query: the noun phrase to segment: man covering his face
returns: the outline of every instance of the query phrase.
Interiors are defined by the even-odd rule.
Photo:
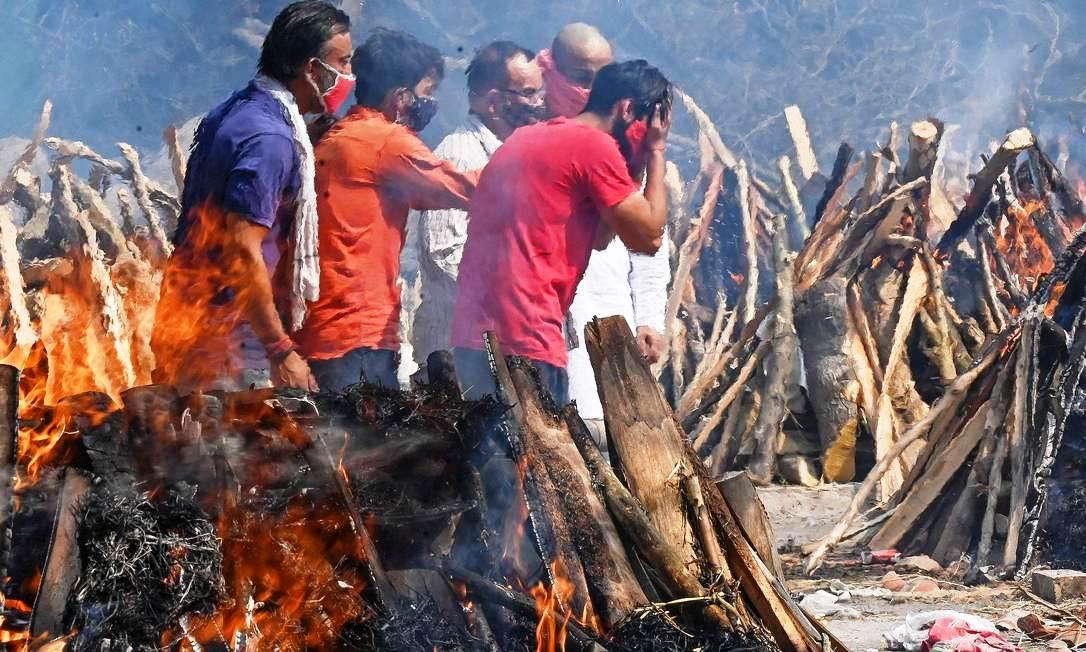
[[[497,41],[480,48],[467,69],[467,77],[470,111],[463,124],[442,140],[434,153],[463,171],[482,169],[504,140],[520,127],[536,123],[545,117],[546,109],[543,100],[543,74],[532,52],[510,41]],[[459,266],[467,233],[467,211],[451,209],[425,212],[420,221],[419,260],[422,298],[412,329],[412,343],[416,361],[423,366],[429,353],[449,348],[450,323],[455,299]]]
[[[316,148],[316,187],[320,224],[319,239],[321,296],[309,305],[309,316],[296,339],[323,390],[337,391],[362,379],[396,389],[400,303],[399,266],[409,209],[466,208],[478,175],[459,171],[451,164],[437,158],[418,136],[438,110],[433,95],[445,72],[441,53],[402,31],[376,30],[355,53],[353,63],[359,79],[356,89],[357,104],[326,134]]]

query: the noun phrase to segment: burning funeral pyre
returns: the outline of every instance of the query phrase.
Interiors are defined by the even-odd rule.
[[[1081,372],[1086,341],[1081,330],[1086,236],[1073,236],[1084,220],[1078,192],[1025,128],[1011,132],[986,160],[959,203],[939,151],[947,127],[933,118],[912,125],[904,151],[895,125],[888,142],[855,162],[853,148],[843,144],[829,177],[819,172],[797,109],[787,110],[801,183],[785,157],[772,184],[738,161],[691,98],[681,96],[700,129],[701,169],[688,184],[671,168],[673,283],[667,310],[671,350],[659,369],[648,369],[620,317],[597,320],[584,332],[606,416],[611,460],[600,454],[574,407],[554,407],[530,367],[487,340],[499,395],[484,401],[463,400],[448,355],[431,355],[424,383],[405,393],[360,384],[334,396],[260,390],[187,394],[151,383],[150,333],[161,275],[179,207],[174,194],[144,175],[136,150],[121,144],[120,159],[108,159],[80,143],[47,137],[49,104],[29,145],[0,186],[0,257],[3,261],[5,366],[0,366],[0,428],[3,607],[0,635],[7,644],[54,649],[288,649],[467,650],[844,649],[794,604],[786,589],[768,526],[751,482],[865,479],[845,520],[810,553],[812,570],[832,546],[861,531],[879,544],[1016,571],[1038,561],[1049,484]],[[165,133],[177,187],[183,184],[185,158],[175,131]],[[43,143],[50,150],[48,194],[31,168]],[[883,511],[855,524],[871,495]]]

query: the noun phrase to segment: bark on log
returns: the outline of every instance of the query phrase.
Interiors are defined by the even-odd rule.
[[[981,515],[980,528],[983,533],[983,523],[987,510],[981,500],[986,498],[991,481],[993,464],[1002,462],[1002,455],[996,455],[999,442],[1005,441],[1000,432],[1009,407],[1007,396],[1013,376],[1014,365],[1005,364],[997,379],[990,402],[990,407],[984,425],[985,439],[974,462],[965,486],[947,520],[943,533],[934,549],[932,556],[941,563],[948,564],[958,560],[967,549],[978,528],[978,508]]]
[[[15,508],[14,486],[18,443],[18,424],[17,415],[20,396],[19,389],[19,369],[10,365],[0,364],[0,579],[9,577],[13,535],[11,524],[11,518]],[[5,610],[5,591],[0,590],[0,613]],[[0,581],[0,589],[7,584],[4,579]]]
[[[772,479],[776,453],[776,444],[782,422],[787,414],[785,402],[792,380],[797,344],[794,320],[793,260],[788,244],[788,235],[784,215],[778,212],[775,217],[774,253],[776,296],[776,307],[773,318],[772,343],[773,349],[767,363],[767,374],[763,401],[754,433],[757,448],[749,469],[753,481],[758,484],[768,484]]]
[[[866,160],[866,168],[863,187],[862,188],[860,198],[856,208],[858,212],[862,213],[868,209],[874,202],[878,198],[878,194],[883,184],[882,153],[875,151],[868,153]]]
[[[902,182],[905,183],[921,177],[931,178],[931,173],[934,168],[937,158],[939,142],[942,134],[942,125],[933,119],[913,123],[910,129],[909,142],[909,155],[904,168]]]
[[[817,160],[811,144],[806,122],[799,107],[795,104],[784,108],[785,120],[796,150],[796,160],[801,171],[804,183],[819,172]]]
[[[1035,140],[1031,132],[1024,127],[1010,133],[999,148],[987,162],[975,178],[973,187],[968,196],[965,205],[954,222],[939,241],[937,249],[941,256],[948,255],[957,242],[971,231],[976,221],[983,213],[991,197],[992,188],[998,178],[1019,153],[1035,145]]]
[[[859,416],[857,411],[859,383],[845,350],[850,338],[847,329],[846,280],[840,277],[831,277],[815,284],[797,303],[795,321],[804,358],[810,399],[815,413],[823,451],[823,474],[826,480],[833,482],[848,482],[855,475],[855,448]]]
[[[771,523],[756,488],[746,473],[736,472],[730,474],[716,484],[732,510],[739,526],[759,557],[764,561],[778,580],[784,581],[783,563],[778,553]]]
[[[35,598],[30,624],[30,633],[33,638],[49,634],[56,635],[66,631],[63,619],[68,596],[81,571],[77,534],[77,507],[81,498],[92,488],[91,480],[80,471],[70,467],[65,470],[57,505],[51,539],[38,591]]]
[[[708,592],[690,570],[683,551],[672,543],[665,534],[656,527],[651,516],[634,497],[619,480],[610,466],[603,458],[586,427],[575,410],[566,410],[565,415],[570,433],[606,502],[610,512],[621,530],[630,538],[638,552],[657,573],[668,592],[677,597],[704,597]],[[734,625],[721,608],[712,604],[708,604],[701,610],[706,620],[723,630],[731,629]]]
[[[540,399],[540,388],[524,365],[515,365],[510,372],[520,403],[524,408],[526,416],[524,435],[527,455],[539,455],[557,492],[565,522],[568,526],[596,613],[608,629],[614,627],[635,610],[649,602],[637,581],[618,533],[608,514],[606,507],[594,491],[591,476],[569,432],[564,419],[546,409]]]
[[[1034,365],[1037,343],[1037,324],[1032,317],[1026,317],[1022,327],[1019,354],[1015,369],[1015,387],[1011,415],[1011,428],[1008,438],[1008,442],[1011,465],[1011,492],[1008,528],[1003,557],[1003,566],[1010,568],[1016,565],[1020,533],[1024,517],[1028,487],[1027,469],[1029,465],[1030,436],[1033,431],[1032,395],[1039,381]]]
[[[492,351],[492,364],[495,370],[499,396],[506,405],[517,406],[509,412],[513,421],[506,426],[511,449],[522,473],[529,519],[536,536],[536,542],[546,567],[549,583],[553,587],[557,584],[556,571],[560,566],[566,580],[574,586],[571,604],[563,604],[571,613],[580,614],[590,600],[583,566],[574,546],[572,533],[562,508],[559,494],[544,463],[544,454],[539,445],[540,437],[539,431],[544,425],[540,411],[535,408],[527,389],[525,398],[521,397],[517,377],[524,386],[525,382],[516,369],[518,364],[516,359],[507,360],[498,348]],[[493,342],[488,332],[487,343]]]
[[[678,549],[684,563],[696,563],[697,558],[692,545],[693,533],[685,512],[678,480],[686,471],[683,450],[683,435],[661,390],[636,347],[625,320],[620,316],[594,320],[585,327],[585,340],[593,367],[616,460],[633,493],[643,504],[650,519],[671,545]]]
[[[738,199],[741,217],[743,238],[745,269],[741,298],[737,308],[740,313],[741,323],[745,325],[753,320],[756,310],[759,276],[759,271],[754,220],[750,210],[750,183],[749,176],[745,162],[740,162],[736,172],[738,183]]]

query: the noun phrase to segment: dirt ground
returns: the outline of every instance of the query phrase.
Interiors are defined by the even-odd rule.
[[[845,546],[831,554],[821,570],[813,578],[803,575],[800,546],[820,538],[830,531],[851,500],[856,485],[838,485],[815,488],[774,486],[760,490],[784,562],[788,588],[797,600],[821,590],[836,592],[848,588],[851,598],[838,604],[846,612],[822,618],[828,627],[853,651],[889,649],[883,635],[904,624],[907,615],[938,610],[948,610],[975,615],[1011,629],[1003,632],[1007,640],[1025,650],[1044,650],[1071,647],[1061,642],[1036,642],[1016,629],[1018,618],[1034,613],[1054,631],[1077,627],[1074,614],[1080,614],[1085,603],[1066,603],[1058,606],[1063,612],[1045,606],[1030,598],[1023,589],[1029,589],[1028,580],[1021,585],[1011,582],[969,587],[947,578],[946,574],[924,574],[897,570],[902,578],[910,582],[925,575],[938,583],[938,590],[931,593],[890,593],[882,590],[884,574],[895,569],[892,564],[861,564],[859,547]],[[1081,636],[1086,645],[1086,633]]]

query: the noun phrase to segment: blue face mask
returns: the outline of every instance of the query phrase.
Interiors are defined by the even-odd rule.
[[[421,97],[412,92],[415,101],[407,109],[407,116],[400,122],[417,133],[421,132],[431,121],[436,114],[438,109],[437,102],[434,98],[428,97]]]

